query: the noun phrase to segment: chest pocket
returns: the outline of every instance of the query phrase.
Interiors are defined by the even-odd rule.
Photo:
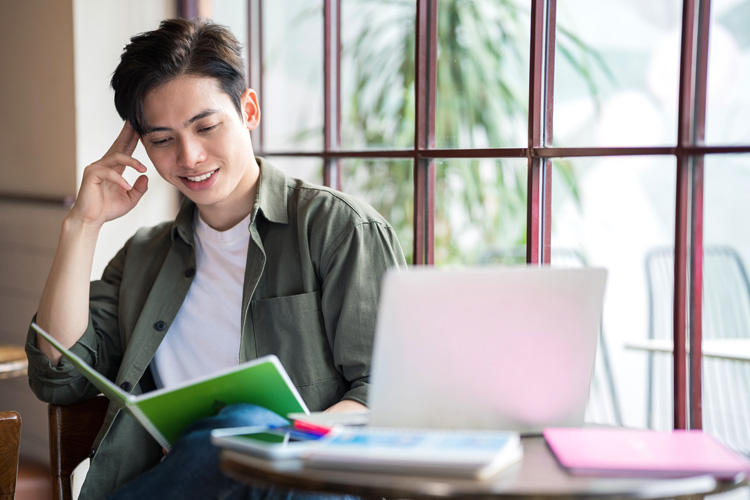
[[[343,379],[334,368],[333,356],[326,336],[323,317],[320,305],[320,293],[316,291],[304,294],[260,300],[251,302],[256,347],[258,356],[273,354],[277,355],[311,410],[320,406],[335,402],[342,392]]]

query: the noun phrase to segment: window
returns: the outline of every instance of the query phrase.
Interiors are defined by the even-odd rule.
[[[750,262],[749,206],[743,195],[750,187],[750,130],[743,122],[750,112],[750,97],[747,93],[750,63],[750,0],[669,0],[658,3],[534,0],[367,0],[267,1],[238,2],[248,13],[216,20],[231,25],[241,19],[249,36],[250,82],[260,92],[265,120],[254,139],[257,152],[296,174],[354,193],[373,204],[396,226],[409,257],[418,265],[464,265],[525,261],[531,264],[567,261],[610,269],[603,328],[625,425],[648,426],[646,394],[657,394],[648,360],[659,354],[640,351],[631,345],[647,339],[655,320],[646,260],[661,248],[668,256],[665,338],[675,340],[673,366],[665,371],[673,401],[667,403],[669,426],[702,427],[701,402],[722,398],[701,369],[700,342],[714,326],[704,321],[705,279],[719,270],[702,267],[709,247],[732,246],[742,262]],[[749,362],[731,368],[735,382],[750,385]],[[743,408],[726,409],[750,422],[750,403]],[[748,335],[748,324],[728,336]]]

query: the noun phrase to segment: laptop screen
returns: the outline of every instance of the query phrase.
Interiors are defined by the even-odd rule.
[[[505,429],[538,434],[547,426],[573,426],[582,424],[593,370],[601,319],[606,270],[594,268],[561,269],[529,267],[457,269],[413,268],[406,272],[390,271],[384,278],[378,315],[369,401],[371,412],[371,425],[390,427]]]

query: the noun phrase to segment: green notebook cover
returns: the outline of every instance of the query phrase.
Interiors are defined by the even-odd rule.
[[[79,369],[88,380],[119,407],[125,410],[140,422],[164,449],[169,449],[185,429],[198,420],[217,413],[222,407],[237,403],[252,403],[269,409],[283,416],[295,412],[310,413],[278,358],[274,355],[267,355],[206,377],[200,378],[175,387],[162,389],[135,396],[127,393],[94,369],[78,356],[65,348],[38,325],[32,322],[32,327],[67,359]]]
[[[269,409],[283,416],[296,411],[308,412],[305,405],[276,356],[270,355],[243,364],[228,371],[213,375],[209,378],[192,382],[187,385],[154,391],[133,397],[128,403],[138,419],[143,421],[136,413],[141,413],[163,436],[167,442],[174,443],[181,433],[195,421],[212,415],[225,406],[238,403],[252,403]]]

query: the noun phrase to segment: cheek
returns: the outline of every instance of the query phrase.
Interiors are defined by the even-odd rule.
[[[167,180],[165,181],[171,182],[169,176],[169,172],[161,168],[155,163],[154,162],[154,166],[156,171],[162,179]]]
[[[174,174],[172,169],[165,167],[164,163],[155,158],[151,158],[154,169],[151,171],[155,170],[162,179],[171,184],[177,185],[177,180]]]
[[[248,153],[252,151],[252,145],[249,134],[247,132],[244,134],[238,134],[231,140],[226,142],[222,150],[224,157],[231,158],[235,161],[242,161]]]
[[[162,177],[166,177],[169,173],[169,166],[173,163],[170,159],[170,155],[163,151],[156,150],[152,149],[147,149],[147,154],[150,160],[158,174]]]

